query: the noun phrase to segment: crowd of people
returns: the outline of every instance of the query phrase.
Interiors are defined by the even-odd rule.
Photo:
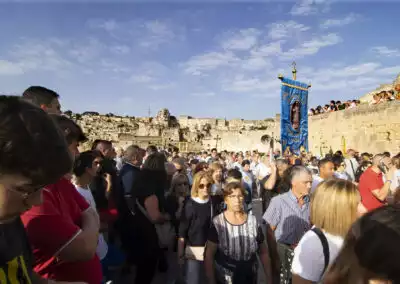
[[[342,110],[355,108],[360,104],[360,100],[349,100],[344,102],[331,100],[329,105],[328,103],[324,106],[319,105],[315,108],[311,108],[308,113],[309,116],[320,115],[318,114],[333,112]]]
[[[398,93],[396,97],[393,91],[382,91],[382,92],[375,94],[374,94],[372,99],[369,103],[369,105],[375,105],[396,100],[400,100],[400,97]]]
[[[398,244],[400,240],[400,157],[387,152],[373,155],[350,150],[319,157],[304,152],[300,157],[282,155],[279,150],[265,154],[256,151],[238,152],[212,150],[199,153],[181,153],[176,149],[161,149],[152,144],[145,149],[135,145],[116,149],[111,141],[97,139],[89,150],[80,152],[79,145],[87,139],[79,125],[62,114],[58,93],[43,87],[30,87],[19,97],[0,96],[0,277],[1,283],[122,283],[151,284],[157,273],[166,273],[171,266],[166,255],[172,252],[180,268],[176,273],[175,282],[195,284],[229,284],[260,283],[260,276],[267,283],[400,283],[400,270]],[[263,216],[257,216],[253,207],[256,201],[262,204]],[[128,279],[134,269],[134,279]]]
[[[344,102],[331,100],[330,103],[323,106],[320,105],[315,108],[311,108],[308,113],[309,116],[313,116],[325,113],[333,112],[342,110],[355,108],[361,104],[360,100],[349,100]],[[383,91],[373,95],[372,99],[368,103],[370,106],[392,101],[396,100],[400,100],[400,91],[396,95],[394,91]],[[398,88],[400,89],[400,83]]]

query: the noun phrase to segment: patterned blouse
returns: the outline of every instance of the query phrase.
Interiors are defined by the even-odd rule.
[[[212,225],[210,229],[208,240],[218,245],[217,255],[222,255],[223,258],[216,256],[215,266],[217,274],[217,280],[225,284],[229,284],[234,283],[235,267],[243,266],[243,264],[251,268],[250,269],[252,281],[248,278],[248,283],[256,283],[257,277],[257,266],[256,255],[259,249],[260,244],[264,243],[264,235],[261,227],[255,216],[250,214],[248,216],[246,222],[240,225],[234,225],[228,222],[223,212],[213,219]]]

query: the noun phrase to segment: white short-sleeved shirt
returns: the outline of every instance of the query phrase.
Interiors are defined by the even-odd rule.
[[[301,239],[294,251],[294,256],[292,264],[292,273],[297,275],[304,279],[315,282],[321,281],[322,273],[325,265],[325,261],[322,244],[318,236],[313,231],[309,230]],[[324,232],[323,232],[328,242],[330,255],[329,264],[333,262],[337,256],[343,244],[343,239],[341,236],[337,236]]]
[[[108,250],[108,246],[104,238],[103,234],[99,234],[98,241],[97,250],[96,248],[96,253],[100,260],[104,259],[107,254]],[[76,185],[75,186],[77,190],[85,199],[93,209],[97,212],[96,205],[94,198],[90,190],[88,189],[82,188]]]
[[[391,190],[394,192],[400,185],[400,171],[398,168],[394,173],[393,178],[392,176]]]
[[[316,176],[313,176],[312,186],[311,191],[311,193],[314,193],[318,185],[323,181],[325,180],[320,177],[315,175]]]

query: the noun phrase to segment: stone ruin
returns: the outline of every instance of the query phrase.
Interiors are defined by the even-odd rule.
[[[270,141],[274,140],[278,141],[279,133],[279,119],[251,120],[235,119],[231,120],[212,118],[193,118],[189,116],[180,116],[177,118],[171,115],[168,109],[163,108],[159,111],[155,117],[129,117],[117,116],[112,114],[102,115],[92,112],[87,112],[80,114],[68,113],[83,129],[89,138],[85,150],[96,139],[104,139],[113,141],[115,145],[123,147],[132,144],[137,144],[142,147],[146,147],[151,144],[163,147],[175,147],[179,148],[183,151],[199,151],[216,147],[220,150],[226,149],[231,150],[263,149],[268,150],[271,144]]]

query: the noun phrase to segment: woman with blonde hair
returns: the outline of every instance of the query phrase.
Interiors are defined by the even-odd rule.
[[[209,173],[204,171],[201,171],[194,176],[193,185],[191,191],[191,196],[185,201],[180,220],[178,246],[178,260],[182,270],[186,276],[186,283],[201,284],[206,282],[203,262],[204,249],[207,239],[208,229],[210,228],[212,217],[217,214],[217,208],[221,207],[214,200],[210,194],[210,192],[213,181]],[[186,264],[185,268],[182,266]]]
[[[298,284],[315,283],[320,281],[329,264],[333,262],[342,247],[344,238],[352,224],[366,209],[362,207],[358,187],[349,181],[341,179],[330,179],[319,184],[311,198],[311,204],[310,217],[313,228],[304,235],[295,249],[292,265],[292,284]]]

